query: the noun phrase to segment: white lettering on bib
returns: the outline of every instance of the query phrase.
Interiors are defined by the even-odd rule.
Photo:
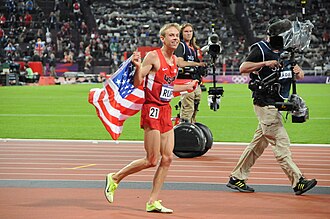
[[[162,87],[162,89],[160,94],[160,98],[162,101],[169,102],[173,97],[173,86],[166,84],[165,83]]]

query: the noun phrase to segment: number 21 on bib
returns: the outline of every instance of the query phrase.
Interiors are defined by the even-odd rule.
[[[158,119],[159,113],[159,108],[153,107],[151,107],[149,113],[149,117],[154,119]]]

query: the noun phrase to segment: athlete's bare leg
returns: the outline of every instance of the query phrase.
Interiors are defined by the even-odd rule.
[[[147,127],[145,128],[144,145],[146,153],[146,157],[132,161],[132,162],[117,172],[112,176],[114,182],[118,183],[124,178],[129,175],[140,171],[147,168],[156,166],[158,162],[160,155],[160,132],[157,130],[151,130],[151,129]]]
[[[173,129],[169,131],[160,135],[160,141],[161,139],[160,148],[161,160],[154,177],[153,182],[153,187],[150,196],[149,203],[151,203],[158,200],[158,196],[162,187],[166,177],[173,158],[174,138],[174,133]]]

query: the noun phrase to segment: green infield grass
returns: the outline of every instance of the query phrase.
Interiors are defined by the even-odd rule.
[[[37,139],[70,139],[93,140],[112,140],[97,116],[94,107],[88,103],[88,93],[91,88],[102,87],[102,84],[77,84],[75,85],[43,86],[16,86],[0,87],[0,138]],[[252,104],[251,94],[246,84],[216,84],[224,87],[224,95],[221,99],[220,109],[216,111],[210,110],[207,104],[207,92],[203,92],[203,98],[199,108],[197,120],[210,128],[215,142],[248,142],[252,139],[257,123]],[[291,115],[285,123],[292,143],[323,143],[330,144],[330,85],[322,84],[297,84],[297,93],[306,101],[310,111],[310,119],[303,123],[291,123]],[[139,126],[140,115],[139,113],[125,121],[123,132],[118,140],[143,140],[143,131]],[[176,97],[171,103],[173,107],[173,116],[179,112],[174,107],[178,102],[180,97]]]

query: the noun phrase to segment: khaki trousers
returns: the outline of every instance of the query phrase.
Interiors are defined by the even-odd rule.
[[[267,146],[270,144],[272,148],[274,154],[277,161],[280,165],[282,169],[287,176],[291,183],[292,187],[296,186],[302,174],[301,172],[292,159],[290,148],[290,142],[289,137],[283,125],[281,115],[275,107],[276,106],[268,106],[262,107],[254,105],[254,110],[257,116],[259,123],[254,135],[253,139],[242,154],[236,166],[230,175],[238,179],[247,180],[251,168],[259,157],[261,156]]]
[[[198,85],[196,89],[193,92],[184,94],[181,97],[181,103],[180,118],[186,120],[187,120],[192,123],[196,122],[196,119],[197,109],[195,109],[195,102],[197,102],[199,103],[201,99],[201,91],[202,93],[200,86]]]

